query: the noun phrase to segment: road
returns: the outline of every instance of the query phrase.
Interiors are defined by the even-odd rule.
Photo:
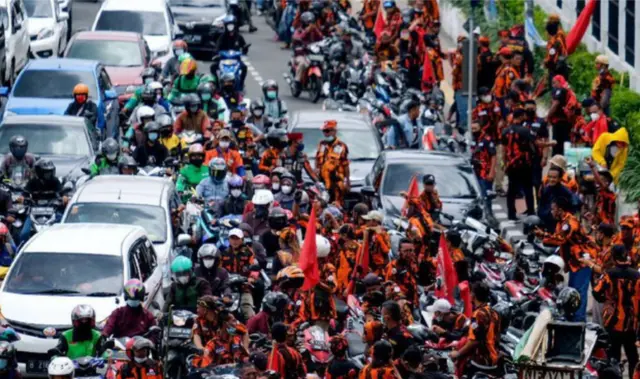
[[[275,79],[279,85],[281,98],[285,101],[289,109],[293,111],[300,110],[321,109],[321,102],[314,104],[305,98],[306,94],[302,94],[300,99],[296,99],[291,96],[289,88],[282,75],[288,68],[287,64],[291,55],[291,50],[280,50],[280,43],[275,40],[275,33],[266,23],[263,17],[254,15],[253,20],[258,31],[254,33],[242,32],[246,41],[252,45],[245,61],[249,71],[246,81],[247,96],[254,99],[262,96],[260,84],[266,79]],[[73,31],[90,29],[100,6],[100,2],[96,3],[81,1],[73,1]],[[199,71],[208,73],[210,62],[198,61]],[[246,31],[246,26],[241,29]]]

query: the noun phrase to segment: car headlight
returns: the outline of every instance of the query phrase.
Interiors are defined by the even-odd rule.
[[[53,36],[54,32],[52,28],[44,28],[38,33],[37,38],[39,40],[48,38]]]

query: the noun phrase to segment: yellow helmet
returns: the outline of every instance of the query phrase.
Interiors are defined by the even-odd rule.
[[[197,64],[195,60],[190,58],[186,58],[180,65],[180,74],[183,75],[187,75],[191,73],[195,73],[197,70]]]

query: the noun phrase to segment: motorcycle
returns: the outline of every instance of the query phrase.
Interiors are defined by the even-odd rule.
[[[86,379],[105,379],[104,373],[105,373],[104,369],[106,362],[103,358],[86,357],[82,357],[73,361],[75,369],[74,376],[75,378]]]
[[[247,44],[242,51],[234,50],[220,51],[217,56],[213,58],[214,62],[219,60],[217,71],[217,77],[220,78],[227,73],[231,73],[235,78],[235,90],[241,93],[244,89],[244,84],[241,79],[242,75],[241,71],[242,69],[241,64],[242,56],[247,54],[251,44]]]
[[[163,357],[164,377],[167,379],[183,378],[188,372],[189,368],[186,363],[187,357],[192,354],[201,352],[191,344],[191,338],[192,328],[196,318],[195,314],[187,310],[171,309],[168,315],[167,322],[163,332],[162,344],[164,352]]]
[[[293,58],[289,63],[289,72],[282,75],[290,87],[292,96],[298,98],[303,91],[308,92],[312,102],[317,103],[322,95],[323,89],[323,69],[325,58],[318,44],[311,44],[306,48],[297,48]],[[301,54],[311,53],[306,55],[306,59],[310,62],[306,71],[302,76],[300,86],[295,81],[296,72],[295,57]]]
[[[329,363],[331,355],[329,347],[329,337],[328,333],[318,326],[313,326],[305,328],[305,324],[300,326],[301,330],[298,334],[298,341],[299,349],[307,368],[307,372],[314,372],[320,377],[324,377],[326,371]]]

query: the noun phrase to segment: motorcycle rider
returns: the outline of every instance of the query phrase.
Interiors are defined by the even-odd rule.
[[[220,260],[220,266],[224,268],[231,274],[240,274],[246,276],[249,272],[249,266],[255,263],[255,257],[251,247],[244,244],[244,233],[238,228],[234,228],[229,233],[229,247],[221,253]]]
[[[197,313],[198,317],[194,323],[192,331],[192,339],[195,347],[204,351],[203,356],[210,354],[206,349],[207,343],[215,337],[215,334],[219,327],[219,312],[224,306],[222,302],[214,296],[206,295],[198,299],[197,306]],[[214,245],[206,244],[202,246],[212,246]]]
[[[28,153],[28,142],[26,138],[20,135],[15,135],[10,139],[9,146],[9,153],[5,155],[1,168],[0,168],[3,178],[11,179],[15,171],[22,171],[22,179],[25,184],[30,179],[33,174],[35,162],[35,158],[32,154]],[[14,183],[14,185],[18,185],[18,183]]]
[[[393,346],[393,355],[394,359],[398,359],[403,355],[405,350],[413,343],[413,338],[412,336],[402,322],[402,309],[396,301],[388,300],[382,304],[382,317],[386,332],[387,338]]]
[[[300,30],[295,32],[297,35],[295,36],[294,45],[301,45],[305,47],[314,42],[322,40],[323,36],[316,22],[316,17],[312,12],[308,11],[301,14],[300,20],[302,24]],[[294,57],[295,77],[294,85],[298,91],[304,88],[304,81],[308,67],[310,63],[306,55],[306,49],[301,49],[305,52]]]
[[[296,187],[296,178],[289,171],[285,171],[280,177],[280,191],[274,195],[275,200],[279,203],[282,208],[292,211],[294,203],[294,199]]]
[[[207,203],[223,201],[227,196],[229,192],[227,174],[227,165],[223,158],[214,158],[208,163],[209,173],[209,177],[202,180],[196,187],[196,191],[199,197],[203,198]]]
[[[269,175],[272,170],[283,165],[282,152],[286,148],[288,141],[288,137],[286,132],[284,129],[274,128],[267,134],[266,138],[269,148],[263,152],[260,160],[259,167],[260,172],[264,174]]]
[[[195,271],[195,275],[206,280],[210,283],[212,291],[217,296],[221,296],[227,289],[227,282],[229,275],[228,271],[219,265],[219,251],[215,245],[215,244],[206,243],[200,247],[197,253],[199,263],[196,267]]]
[[[137,110],[137,115],[140,121],[139,123],[133,124],[126,130],[125,135],[123,139],[122,146],[127,150],[131,150],[130,147],[131,145],[138,146],[143,146],[146,140],[144,132],[144,127],[150,122],[154,121],[156,116],[155,111],[150,107],[146,106],[142,106]]]
[[[439,197],[438,192],[436,188],[435,176],[431,174],[427,174],[422,177],[423,185],[423,190],[419,197],[421,201],[423,207],[431,216],[434,221],[439,220],[439,215],[442,208],[442,203]]]
[[[174,125],[174,134],[179,135],[184,131],[192,131],[201,135],[208,139],[210,133],[208,130],[211,124],[207,114],[202,110],[200,97],[196,94],[187,94],[182,97],[184,103],[185,109],[177,118]]]
[[[242,177],[237,175],[232,175],[228,181],[229,194],[221,205],[219,211],[219,216],[222,217],[228,215],[242,215],[243,213],[248,199],[243,192],[244,185],[244,181]]]
[[[138,112],[144,105],[153,109],[155,114],[158,115],[163,114],[168,112],[168,110],[157,102],[157,95],[155,89],[151,88],[151,83],[143,88],[140,97],[141,101],[139,105],[133,110],[127,124],[132,125],[137,124],[141,122],[140,116]]]
[[[157,116],[156,121],[160,128],[160,137],[159,141],[166,148],[170,156],[180,158],[186,150],[186,143],[176,135],[173,131],[173,122],[170,115],[166,114],[162,114]]]
[[[184,94],[191,94],[196,93],[201,77],[197,73],[197,64],[195,59],[191,58],[185,58],[180,64],[180,74],[175,80],[168,98],[170,102],[175,99],[179,99]]]
[[[269,79],[262,84],[263,99],[266,110],[266,116],[273,119],[279,120],[286,117],[288,110],[285,102],[279,98],[279,87],[276,81],[272,79]]]
[[[247,327],[249,334],[260,333],[268,335],[274,322],[280,322],[284,321],[284,311],[289,305],[291,301],[287,295],[281,292],[269,292],[264,298],[262,302],[262,310],[250,319],[247,323]]]
[[[188,47],[187,43],[183,40],[175,40],[172,45],[172,49],[173,55],[168,59],[163,68],[161,73],[162,77],[167,79],[172,80],[179,74],[179,70],[180,66],[179,57],[183,54],[188,52]]]
[[[164,305],[163,312],[167,313],[171,306],[176,309],[183,309],[192,311],[196,311],[197,303],[198,299],[206,295],[212,295],[212,291],[210,283],[205,279],[196,276],[193,270],[192,260],[184,256],[178,256],[173,261],[170,268],[172,273],[176,279],[172,283]]]
[[[266,133],[268,129],[274,126],[269,118],[265,112],[266,107],[262,99],[257,99],[252,101],[250,105],[250,114],[246,121],[246,123],[254,125],[257,128],[263,133]]]
[[[73,361],[67,357],[55,357],[49,364],[47,372],[49,379],[74,379],[74,374],[75,370]]]
[[[115,309],[109,316],[105,325],[101,332],[103,337],[107,338],[111,336],[115,338],[132,337],[146,334],[152,326],[156,326],[156,319],[152,313],[145,307],[142,304],[145,299],[146,290],[143,283],[138,279],[130,279],[124,284],[123,291],[125,301],[125,305]]]
[[[100,332],[95,327],[95,311],[90,305],[78,305],[72,310],[71,317],[73,327],[61,334],[56,347],[49,350],[49,355],[62,355],[74,360],[83,357],[96,357],[101,354],[103,346],[103,338]]]
[[[333,358],[329,364],[326,377],[328,379],[343,379],[356,378],[359,372],[358,366],[351,360],[347,359],[348,341],[342,334],[338,334],[330,338],[330,350],[333,356]]]
[[[303,183],[302,171],[304,170],[307,174],[315,183],[319,180],[312,168],[307,155],[304,151],[303,137],[303,133],[289,133],[288,136],[289,143],[287,147],[283,149],[282,165],[286,169],[294,176],[297,183]]]
[[[220,88],[220,95],[225,102],[227,109],[237,108],[242,103],[243,99],[242,92],[236,90],[236,79],[233,73],[227,72],[221,75],[220,80],[221,85]]]
[[[213,82],[205,82],[201,81],[197,88],[197,93],[201,100],[203,113],[204,112],[211,121],[217,120],[224,121],[228,116],[228,110],[223,99],[215,93],[215,88]]]
[[[177,192],[183,192],[192,187],[196,187],[201,182],[209,176],[209,166],[203,165],[205,158],[204,150],[201,144],[194,144],[189,147],[188,154],[188,163],[180,171],[176,186]]]
[[[117,141],[112,138],[108,138],[102,143],[101,150],[101,154],[96,157],[94,163],[90,167],[90,175],[93,177],[102,174],[112,174],[118,171],[118,166],[120,147]]]
[[[438,299],[432,305],[427,308],[427,312],[432,312],[434,317],[431,330],[439,336],[444,338],[449,341],[458,340],[465,336],[468,332],[467,318],[461,313],[451,309],[451,305],[447,299]]]
[[[231,50],[240,51],[244,54],[246,54],[246,50],[248,46],[244,38],[237,29],[237,21],[235,16],[231,15],[228,15],[223,18],[224,31],[219,38],[216,45],[218,51],[227,51]],[[247,71],[246,64],[241,59],[237,59],[240,66],[240,78],[242,91],[244,90]],[[250,31],[256,30],[254,26],[250,26]],[[213,67],[217,67],[217,63],[216,65]]]
[[[304,362],[299,352],[295,349],[287,345],[288,326],[281,322],[276,322],[271,328],[271,336],[273,339],[273,345],[272,356],[269,362],[269,370],[273,370],[277,372],[281,378],[301,378],[306,377],[306,370]]]
[[[0,378],[5,379],[22,379],[22,376],[18,368],[17,356],[16,355],[16,350],[13,344],[7,341],[0,341]]]
[[[233,140],[231,131],[227,129],[220,130],[218,137],[218,145],[217,147],[207,151],[205,155],[205,164],[209,163],[214,159],[222,159],[225,163],[230,173],[243,177],[246,175],[245,168],[243,164],[243,160],[238,150],[230,148]]]
[[[202,356],[199,363],[197,358],[193,364],[196,367],[206,367],[226,364],[241,363],[250,357],[247,349],[248,343],[248,337],[245,326],[237,321],[231,313],[224,312],[220,314],[221,324],[216,332],[214,338],[207,342],[205,353],[209,353]]]
[[[164,378],[162,370],[162,365],[149,357],[150,353],[155,349],[153,342],[146,338],[136,337],[127,344],[127,355],[130,359],[117,371],[116,379],[137,379],[141,378],[152,379],[160,379]]]
[[[337,138],[337,122],[334,120],[328,120],[322,125],[321,130],[325,138],[319,142],[316,155],[316,173],[322,180],[330,196],[331,201],[339,205],[343,205],[344,196],[349,192],[351,187],[350,178],[350,171],[348,155],[348,146],[343,142]]]
[[[137,175],[138,171],[138,165],[134,158],[129,155],[124,155],[126,156],[122,156],[118,164],[119,174],[122,175]]]
[[[367,364],[359,373],[359,379],[377,378],[382,379],[401,379],[400,375],[393,363],[393,357],[397,354],[394,354],[395,349],[389,341],[385,340],[379,340],[372,346],[372,358],[371,363]]]
[[[132,153],[133,158],[137,161],[140,166],[161,166],[169,155],[166,147],[159,141],[160,135],[160,125],[154,121],[148,123],[144,126],[145,142],[142,146],[138,146]]]
[[[399,258],[390,262],[386,267],[385,272],[385,280],[395,282],[405,295],[408,301],[415,305],[418,304],[418,299],[417,282],[416,277],[418,272],[417,261],[417,256],[413,242],[407,239],[402,239],[399,243]]]
[[[152,67],[148,67],[141,72],[142,85],[136,89],[125,105],[121,110],[120,117],[121,115],[121,119],[126,119],[128,114],[133,110],[139,106],[141,102],[141,96],[144,89],[149,85],[155,81],[157,81],[157,75],[155,69]]]
[[[251,204],[254,208],[250,211],[246,212],[243,216],[243,222],[248,224],[253,228],[255,235],[260,236],[269,230],[268,221],[269,210],[274,202],[274,197],[272,191],[265,189],[259,189],[261,190],[256,190],[252,198]]]
[[[104,125],[105,119],[98,110],[97,106],[89,97],[89,88],[86,84],[80,83],[73,88],[73,95],[74,99],[68,106],[63,115],[69,115],[87,118],[91,124],[96,128],[100,125]]]

